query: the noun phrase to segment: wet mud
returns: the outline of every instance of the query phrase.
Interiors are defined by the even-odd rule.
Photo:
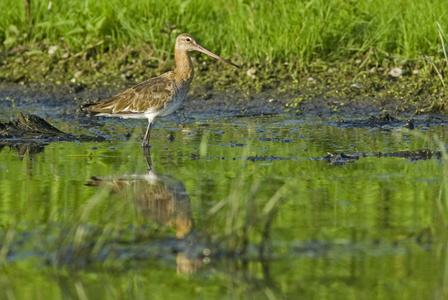
[[[77,141],[81,142],[94,141],[101,141],[105,138],[96,136],[78,135],[68,134],[61,131],[47,122],[47,121],[40,117],[35,115],[24,115],[20,112],[16,119],[3,122],[0,122],[0,146],[11,145],[15,145],[27,143],[38,144],[43,144],[58,141]]]
[[[360,152],[349,152],[329,153],[323,157],[307,157],[311,160],[321,160],[335,166],[341,166],[350,163],[354,163],[360,159],[368,157],[386,158],[391,157],[397,157],[406,159],[410,161],[434,159],[442,159],[442,150],[418,149],[419,150],[390,152],[378,152],[374,153]],[[232,158],[235,160],[241,159],[253,162],[260,162],[267,161],[265,162],[280,161],[290,161],[299,160],[302,158],[295,157],[265,156],[254,155],[256,156],[253,156]],[[206,159],[227,159],[224,157],[206,157]],[[194,157],[195,160],[200,158]]]
[[[431,159],[433,158],[438,159],[442,158],[442,150],[419,149],[420,150],[389,152],[365,153],[360,152],[354,153],[328,153],[328,155],[322,158],[325,161],[333,165],[337,166],[344,165],[349,163],[353,163],[360,159],[360,158],[371,157],[385,158],[390,157],[397,157],[406,159],[410,161],[423,160]]]
[[[435,125],[446,121],[440,115],[444,112],[438,109],[429,97],[421,101],[409,99],[405,101],[398,97],[375,95],[366,90],[364,96],[357,90],[348,87],[352,94],[346,92],[339,97],[331,94],[327,83],[308,85],[292,85],[287,82],[282,87],[280,83],[272,84],[265,88],[259,90],[234,84],[226,87],[217,89],[204,83],[194,84],[187,99],[183,104],[178,112],[186,115],[190,114],[237,117],[283,114],[289,114],[295,116],[340,116],[341,122],[348,126],[376,126],[387,125],[396,126],[413,122],[414,117],[421,119],[424,115]],[[136,82],[123,82],[98,85],[91,85],[80,83],[55,84],[50,82],[45,84],[29,83],[25,85],[10,83],[0,83],[0,114],[8,115],[13,107],[31,107],[43,109],[60,117],[69,118],[78,118],[86,115],[80,109],[80,105],[108,98],[134,85]],[[335,85],[335,89],[342,88]],[[358,121],[352,121],[355,117]],[[412,130],[412,124],[408,125]]]

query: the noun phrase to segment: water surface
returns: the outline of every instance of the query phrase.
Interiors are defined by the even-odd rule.
[[[2,299],[93,299],[190,298],[213,299],[223,298],[312,299],[398,299],[445,298],[447,271],[445,261],[447,236],[446,165],[443,159],[413,160],[397,157],[377,157],[377,153],[441,148],[440,140],[447,132],[446,126],[420,127],[412,131],[402,128],[369,128],[341,126],[332,119],[324,119],[286,116],[220,117],[193,117],[175,122],[170,119],[157,121],[151,141],[150,159],[144,155],[140,146],[145,122],[112,119],[74,122],[54,121],[55,125],[65,131],[105,135],[107,141],[90,143],[62,142],[18,152],[6,146],[0,151],[0,219],[2,247],[0,258],[4,265],[0,279]],[[323,159],[329,152],[358,154],[359,160],[336,166]]]

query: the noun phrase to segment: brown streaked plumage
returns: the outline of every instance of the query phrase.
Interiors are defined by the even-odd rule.
[[[194,37],[188,34],[181,34],[176,38],[175,55],[176,67],[174,71],[167,72],[158,77],[152,78],[141,83],[113,97],[94,103],[84,105],[82,109],[88,111],[88,116],[110,116],[128,118],[148,119],[148,126],[143,140],[142,147],[149,146],[151,126],[154,120],[158,116],[166,116],[176,111],[185,99],[189,90],[190,84],[194,76],[194,71],[189,52],[194,50],[201,52],[239,68],[236,64],[224,59],[200,46]]]

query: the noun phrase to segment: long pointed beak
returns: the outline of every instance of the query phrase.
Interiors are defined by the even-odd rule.
[[[194,50],[201,52],[219,60],[223,61],[238,68],[240,68],[241,67],[237,65],[228,60],[225,59],[215,54],[199,45],[198,44]]]

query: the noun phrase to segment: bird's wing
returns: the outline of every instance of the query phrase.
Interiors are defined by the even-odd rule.
[[[99,113],[114,114],[125,114],[140,113],[156,111],[163,107],[165,103],[171,99],[174,93],[176,88],[174,80],[171,79],[171,72],[168,72],[158,77],[152,78],[124,91],[121,93],[108,99],[103,100],[96,103],[87,104],[83,106],[83,109],[97,114]]]

